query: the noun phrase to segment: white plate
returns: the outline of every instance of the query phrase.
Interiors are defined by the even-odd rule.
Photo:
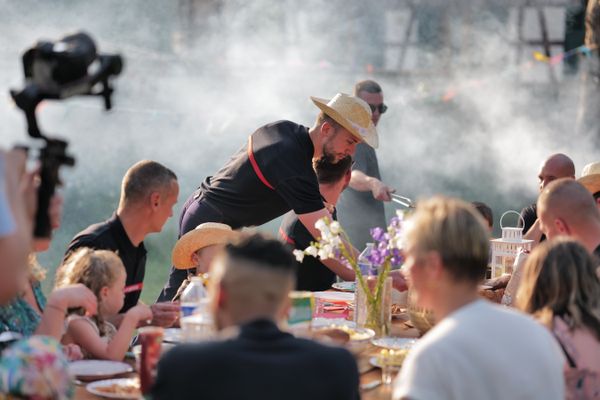
[[[381,368],[381,366],[378,361],[378,358],[376,356],[372,356],[374,357],[369,358],[369,363],[373,366],[379,368]]]
[[[182,332],[180,328],[166,328],[168,329],[164,329],[163,342],[174,343],[181,343],[182,341]]]
[[[344,281],[340,282],[336,282],[332,284],[332,288],[340,291],[347,292],[354,292],[355,290],[355,282],[349,281]]]
[[[91,393],[98,396],[107,398],[116,399],[133,399],[137,400],[142,398],[141,393],[139,395],[129,394],[118,394],[107,392],[98,389],[108,387],[112,385],[130,385],[139,380],[135,378],[121,378],[119,379],[115,379],[103,380],[90,383],[86,386],[86,390]]]
[[[341,301],[354,302],[354,294],[355,293],[326,291],[320,292],[314,292],[313,294],[316,299],[328,300],[333,301]]]
[[[378,338],[372,339],[371,343],[376,346],[388,349],[400,350],[401,349],[410,349],[417,341],[416,339],[395,337],[382,337]]]
[[[80,380],[86,381],[104,379],[127,373],[132,372],[133,368],[128,364],[121,362],[102,360],[78,360],[70,363],[68,369],[70,375]]]

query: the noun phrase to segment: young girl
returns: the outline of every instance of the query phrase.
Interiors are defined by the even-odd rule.
[[[124,291],[126,279],[126,272],[121,260],[115,253],[105,250],[93,250],[86,248],[81,248],[73,253],[69,259],[60,267],[57,277],[57,287],[73,284],[81,283],[88,287],[96,296],[98,301],[97,316],[86,316],[74,314],[70,315],[67,321],[67,331],[62,340],[63,344],[76,344],[80,346],[86,358],[117,360],[122,360],[127,350],[134,331],[140,321],[151,320],[152,312],[148,306],[140,304],[128,310],[124,315],[118,330],[107,319],[117,315],[124,302]]]

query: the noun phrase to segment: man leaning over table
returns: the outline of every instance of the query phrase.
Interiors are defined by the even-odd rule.
[[[295,285],[295,258],[281,242],[256,234],[242,239],[239,243],[226,245],[224,252],[214,261],[209,289],[213,318],[222,340],[180,345],[168,351],[159,362],[156,381],[152,390],[153,400],[174,399],[235,400],[242,399],[281,400],[303,400],[358,399],[359,375],[354,357],[344,348],[322,345],[310,340],[297,338],[279,329],[278,324],[286,317],[289,307],[289,293]]]
[[[563,374],[564,358],[556,341],[546,328],[526,315],[506,307],[496,305],[478,297],[478,285],[485,277],[489,253],[489,231],[473,206],[460,200],[439,197],[418,204],[415,214],[410,217],[405,235],[406,268],[416,303],[421,307],[432,310],[438,322],[410,351],[394,384],[393,399],[487,399],[491,400],[514,399],[533,399],[556,400],[566,398]]]
[[[187,199],[180,217],[179,232],[180,237],[203,222],[223,222],[235,229],[243,227],[261,225],[292,210],[297,214],[300,221],[315,238],[321,236],[314,224],[322,217],[332,218],[322,200],[317,179],[312,164],[314,159],[325,157],[334,163],[349,155],[353,155],[358,144],[364,142],[373,147],[378,145],[377,133],[371,118],[371,110],[366,102],[356,97],[339,93],[330,100],[310,98],[321,111],[311,129],[289,121],[279,121],[262,126],[249,136],[248,140],[220,171],[205,180],[199,188]],[[169,279],[158,300],[171,300],[187,273],[172,267]],[[330,259],[322,262],[344,280],[354,280],[354,272],[336,260]],[[399,271],[393,274],[395,286],[400,289],[406,289],[404,280]]]

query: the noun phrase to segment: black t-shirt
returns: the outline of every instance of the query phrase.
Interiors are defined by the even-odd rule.
[[[308,128],[289,121],[278,121],[261,127],[251,135],[253,156],[262,176],[262,180],[253,167],[248,150],[248,143],[237,152],[222,169],[213,176],[206,179],[201,186],[202,198],[222,213],[224,222],[235,228],[260,225],[269,221],[291,210],[298,214],[310,213],[324,208],[316,176],[312,166],[314,147],[308,133]]]
[[[321,291],[330,289],[335,280],[336,274],[314,257],[306,255],[302,263],[298,263],[297,274],[296,290]],[[307,248],[314,239],[310,233],[298,218],[294,212],[290,211],[284,216],[279,232],[280,238],[291,246],[296,249],[303,250]],[[334,211],[333,218],[336,219],[336,212]]]
[[[123,225],[115,213],[111,218],[106,221],[92,225],[76,235],[70,243],[66,252],[65,260],[71,252],[78,248],[85,247],[101,250],[110,250],[116,252],[122,261],[125,267],[127,275],[126,282],[126,291],[124,305],[120,312],[125,312],[137,304],[141,293],[143,281],[145,273],[146,251],[143,242],[137,247],[134,246],[127,235]]]
[[[595,256],[598,263],[600,263],[600,245],[598,245],[593,252],[593,256]]]

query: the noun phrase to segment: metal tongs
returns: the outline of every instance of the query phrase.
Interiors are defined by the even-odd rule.
[[[393,193],[390,194],[392,201],[397,203],[405,207],[413,209],[415,206],[410,198],[409,198]]]

